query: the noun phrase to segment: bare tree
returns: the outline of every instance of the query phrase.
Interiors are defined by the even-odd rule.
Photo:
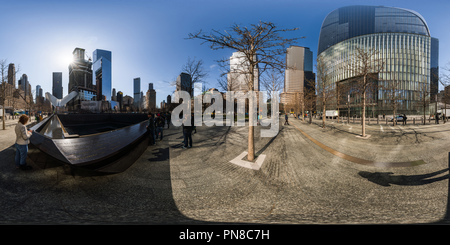
[[[239,85],[237,80],[232,76],[228,76],[228,75],[230,72],[229,65],[220,64],[219,66],[221,71],[221,74],[219,79],[217,79],[217,81],[220,87],[223,91],[233,91],[237,90],[238,85]]]
[[[398,107],[398,102],[401,98],[399,86],[399,81],[395,78],[396,74],[395,73],[393,74],[394,78],[393,81],[384,83],[385,84],[381,86],[385,92],[387,100],[392,109],[393,117],[393,126],[395,126],[397,122],[396,121],[396,114]]]
[[[261,76],[261,83],[263,88],[267,91],[269,99],[273,99],[271,97],[272,92],[274,92],[279,93],[282,88],[283,88],[284,82],[282,73],[281,73],[277,70],[270,70],[270,72],[269,73],[265,73],[265,75]]]
[[[316,102],[317,98],[316,93],[316,84],[314,79],[307,79],[306,82],[307,86],[305,86],[304,91],[304,106],[306,111],[309,111],[308,115],[309,119],[309,124],[313,123],[312,122],[312,113],[316,108]]]
[[[326,109],[327,105],[334,96],[335,94],[335,88],[331,82],[331,77],[329,71],[329,66],[322,59],[318,58],[317,61],[316,65],[317,77],[318,80],[316,86],[317,94],[320,104],[322,108],[322,128],[325,128]]]
[[[430,104],[431,102],[430,93],[431,95],[430,85],[425,81],[421,81],[423,82],[418,82],[417,85],[418,100],[416,104],[419,107],[423,110],[423,123],[425,126],[426,122],[426,116],[427,108]]]
[[[188,56],[187,62],[183,65],[181,69],[181,73],[184,73],[189,75],[191,80],[187,81],[183,81],[186,82],[182,84],[182,88],[183,86],[192,97],[193,95],[195,85],[205,82],[204,80],[208,75],[208,74],[204,69],[204,65],[203,60],[197,60],[196,58],[192,59]],[[170,86],[177,86],[177,79],[176,77],[173,81],[169,82]]]
[[[284,69],[284,56],[286,51],[286,47],[298,38],[284,38],[279,34],[289,31],[297,30],[297,28],[293,29],[278,29],[274,23],[260,21],[259,23],[250,25],[250,28],[234,24],[229,31],[220,32],[216,30],[212,30],[210,34],[206,34],[201,31],[196,33],[190,33],[187,39],[199,39],[209,44],[211,49],[215,50],[227,48],[241,53],[245,58],[247,70],[246,69],[248,91],[254,91],[254,81],[257,76],[256,72],[259,72],[259,76],[266,68],[279,69]],[[253,114],[253,100],[249,100],[249,116],[248,151],[248,160],[253,161],[255,156],[254,141],[254,130],[252,122],[256,119]]]
[[[443,71],[444,69],[445,73],[441,74],[439,78],[438,77],[439,81],[444,88],[443,99],[442,98],[444,105],[444,111],[443,116],[444,123],[446,122],[447,118],[449,115],[445,114],[447,113],[447,104],[449,103],[450,99],[450,89],[446,89],[447,87],[450,88],[450,73],[449,75],[450,69],[450,63],[447,64],[447,65],[443,67]]]
[[[187,91],[192,95],[193,95],[194,86],[197,84],[205,82],[204,79],[209,75],[204,70],[203,64],[203,60],[196,60],[196,58],[192,59],[189,56],[188,59],[186,63],[182,68],[182,72],[189,74],[191,78],[191,84],[187,85],[190,87],[191,91]]]
[[[384,66],[384,62],[380,59],[377,58],[378,51],[374,49],[365,49],[361,47],[355,47],[355,54],[353,62],[349,63],[349,69],[357,79],[357,84],[358,90],[361,95],[362,109],[362,137],[366,137],[365,130],[366,104],[366,100],[368,92],[372,89],[374,89],[374,80],[378,78],[378,73],[382,70]]]
[[[5,111],[7,92],[7,86],[6,82],[7,74],[7,69],[6,60],[2,59],[4,60],[0,60],[0,69],[1,83],[0,85],[1,101],[0,101],[2,105],[2,125],[4,131],[6,129],[5,118],[6,113]]]

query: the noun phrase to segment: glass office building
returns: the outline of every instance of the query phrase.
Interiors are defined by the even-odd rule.
[[[93,76],[93,82],[96,86],[97,94],[97,101],[111,101],[112,92],[112,66],[111,51],[96,49],[93,53],[93,72],[96,76]]]
[[[368,51],[376,50],[373,59],[382,64],[382,69],[375,74],[372,87],[368,94],[367,107],[367,115],[392,114],[392,102],[396,101],[398,113],[415,114],[423,113],[423,106],[420,106],[423,97],[432,102],[438,91],[438,40],[431,37],[429,28],[423,17],[419,13],[406,9],[378,6],[348,6],[332,11],[324,20],[320,32],[317,58],[323,62],[327,68],[328,82],[341,92],[334,104],[326,107],[332,109],[346,109],[341,111],[341,115],[347,115],[347,108],[351,108],[350,116],[361,115],[361,99],[359,93],[351,86],[346,86],[347,90],[339,89],[344,84],[350,85],[357,75],[349,68],[355,60],[357,49],[362,49]],[[426,107],[426,113],[432,113],[431,107]]]

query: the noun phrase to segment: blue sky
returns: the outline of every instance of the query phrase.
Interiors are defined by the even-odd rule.
[[[220,75],[216,60],[231,56],[232,50],[211,50],[207,44],[201,45],[201,40],[186,40],[187,34],[202,30],[208,32],[212,29],[225,30],[233,24],[247,25],[261,21],[271,21],[281,28],[301,28],[294,34],[307,37],[298,41],[297,45],[308,47],[312,50],[315,58],[321,24],[326,15],[337,8],[349,5],[377,5],[406,8],[419,12],[427,21],[432,36],[440,40],[440,67],[450,62],[449,52],[450,32],[448,31],[450,2],[433,0],[426,1],[342,0],[181,0],[120,0],[36,1],[13,0],[15,1],[2,1],[0,52],[0,58],[20,66],[17,81],[23,73],[27,74],[33,89],[40,84],[44,92],[51,92],[52,80],[52,72],[63,72],[63,94],[68,94],[68,67],[73,50],[77,47],[86,49],[86,53],[90,56],[95,49],[103,49],[112,51],[113,88],[131,96],[133,92],[133,78],[141,77],[141,90],[145,93],[148,88],[148,83],[153,83],[157,93],[158,104],[175,90],[169,85],[178,75],[189,57],[203,60],[205,69],[209,74],[205,84],[207,88],[218,87],[217,80]]]

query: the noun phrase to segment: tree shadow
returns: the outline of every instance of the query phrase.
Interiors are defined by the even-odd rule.
[[[413,175],[409,176],[405,175],[395,175],[391,172],[370,172],[362,171],[357,173],[362,177],[376,184],[387,187],[392,185],[413,186],[429,184],[435,182],[444,180],[449,178],[449,174],[443,175],[444,176],[434,177],[446,172],[450,169],[446,168],[432,173],[419,175]]]

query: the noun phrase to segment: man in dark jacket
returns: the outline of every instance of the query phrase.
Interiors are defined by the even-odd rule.
[[[192,114],[191,118],[191,122],[190,126],[186,125],[187,123],[187,116],[186,116],[183,124],[183,128],[184,144],[183,149],[190,148],[192,147],[192,133],[194,126],[194,117]]]
[[[148,113],[148,119],[149,117],[147,128],[147,130],[149,134],[149,143],[150,145],[154,145],[156,143],[155,138],[155,121],[152,113]]]

